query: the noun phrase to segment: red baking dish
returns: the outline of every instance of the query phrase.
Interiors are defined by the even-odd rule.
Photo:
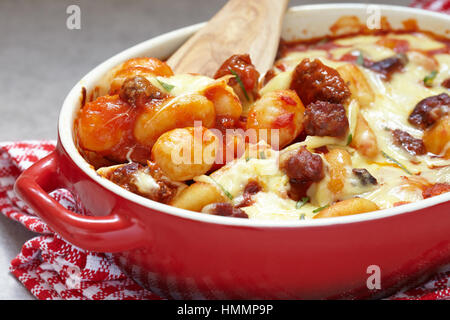
[[[81,102],[81,93],[86,87],[88,97],[109,69],[128,58],[143,56],[167,57],[203,24],[199,24],[172,32],[144,42],[121,53],[106,61],[86,75],[68,94],[61,111],[58,130],[59,138],[56,150],[23,173],[17,181],[15,190],[55,232],[71,243],[84,249],[110,253],[119,266],[140,284],[163,297],[182,299],[260,298],[289,299],[338,299],[383,297],[406,285],[412,285],[450,262],[450,193],[444,194],[414,203],[375,212],[343,217],[291,222],[269,222],[208,215],[180,209],[152,201],[129,192],[99,176],[80,155],[74,142],[73,121]],[[289,39],[304,37],[308,38],[325,35],[334,21],[346,14],[358,16],[363,22],[367,17],[367,5],[316,5],[291,8],[285,17],[283,37]],[[400,27],[403,20],[414,18],[421,29],[435,31],[450,28],[450,16],[408,8],[382,5],[378,7],[394,28]],[[72,192],[80,205],[89,215],[81,215],[67,210],[50,197],[47,193],[58,188],[66,188]],[[369,277],[374,273],[379,271],[381,288],[371,287]]]

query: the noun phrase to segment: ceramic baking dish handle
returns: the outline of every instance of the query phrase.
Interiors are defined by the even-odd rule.
[[[103,217],[94,217],[81,215],[73,212],[65,208],[51,197],[48,193],[64,186],[58,174],[58,159],[55,151],[36,163],[20,175],[15,184],[15,191],[36,213],[40,217],[58,234],[62,236],[67,241],[79,247],[87,250],[103,252],[118,252],[132,249],[140,246],[144,237],[144,232],[137,222],[125,216],[114,213]]]

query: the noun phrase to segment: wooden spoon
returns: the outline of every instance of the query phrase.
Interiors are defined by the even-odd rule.
[[[286,10],[289,0],[230,0],[209,22],[178,49],[167,61],[175,73],[197,73],[212,77],[226,59],[232,55],[248,53],[257,70],[263,75],[272,67],[277,51],[282,25],[283,16]]]

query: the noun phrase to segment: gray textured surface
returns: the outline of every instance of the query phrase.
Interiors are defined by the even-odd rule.
[[[56,139],[56,125],[59,109],[68,91],[85,73],[107,58],[134,44],[174,29],[207,20],[227,1],[223,0],[85,0],[81,1],[53,0],[0,0],[0,141],[11,141],[23,139]],[[17,224],[0,215],[0,299],[28,299],[33,298],[8,271],[9,262],[19,251],[23,243],[34,235]],[[66,7],[75,3],[81,7],[81,30],[67,30],[66,25]],[[292,0],[291,5],[326,2],[369,2],[367,1],[316,1]],[[394,1],[370,1],[374,3],[384,3],[407,5],[410,0],[398,0]]]

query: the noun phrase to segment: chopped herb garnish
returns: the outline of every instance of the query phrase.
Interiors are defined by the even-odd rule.
[[[381,151],[382,155],[390,162],[395,164],[408,174],[411,175],[413,174],[402,164],[398,161],[387,154],[383,151]]]
[[[356,63],[359,65],[364,66],[364,57],[362,52],[360,50],[356,61]]]
[[[158,78],[157,80],[162,87],[168,92],[169,92],[176,86],[172,85],[171,85],[162,81],[161,82]]]
[[[304,197],[296,203],[296,209],[300,209],[302,207],[309,201],[309,197]]]
[[[347,138],[347,145],[346,143],[347,146],[351,144],[349,143],[351,143],[353,138],[352,134],[349,134]]]
[[[306,215],[304,213],[300,215],[299,218],[301,220],[305,220]]]
[[[237,73],[230,67],[228,67],[229,71],[235,76],[236,80],[241,88],[247,101],[250,101],[250,99],[243,83],[241,79]]]
[[[220,184],[214,179],[211,177],[209,177],[222,191],[230,200],[233,200],[233,197],[230,192],[229,192]]]
[[[329,207],[329,204],[326,205],[321,207],[320,207],[312,211],[314,213],[320,212],[321,211]]]
[[[423,81],[425,86],[430,87],[433,85],[433,81],[436,77],[438,73],[436,70],[435,70],[430,73],[430,74],[425,77]]]

